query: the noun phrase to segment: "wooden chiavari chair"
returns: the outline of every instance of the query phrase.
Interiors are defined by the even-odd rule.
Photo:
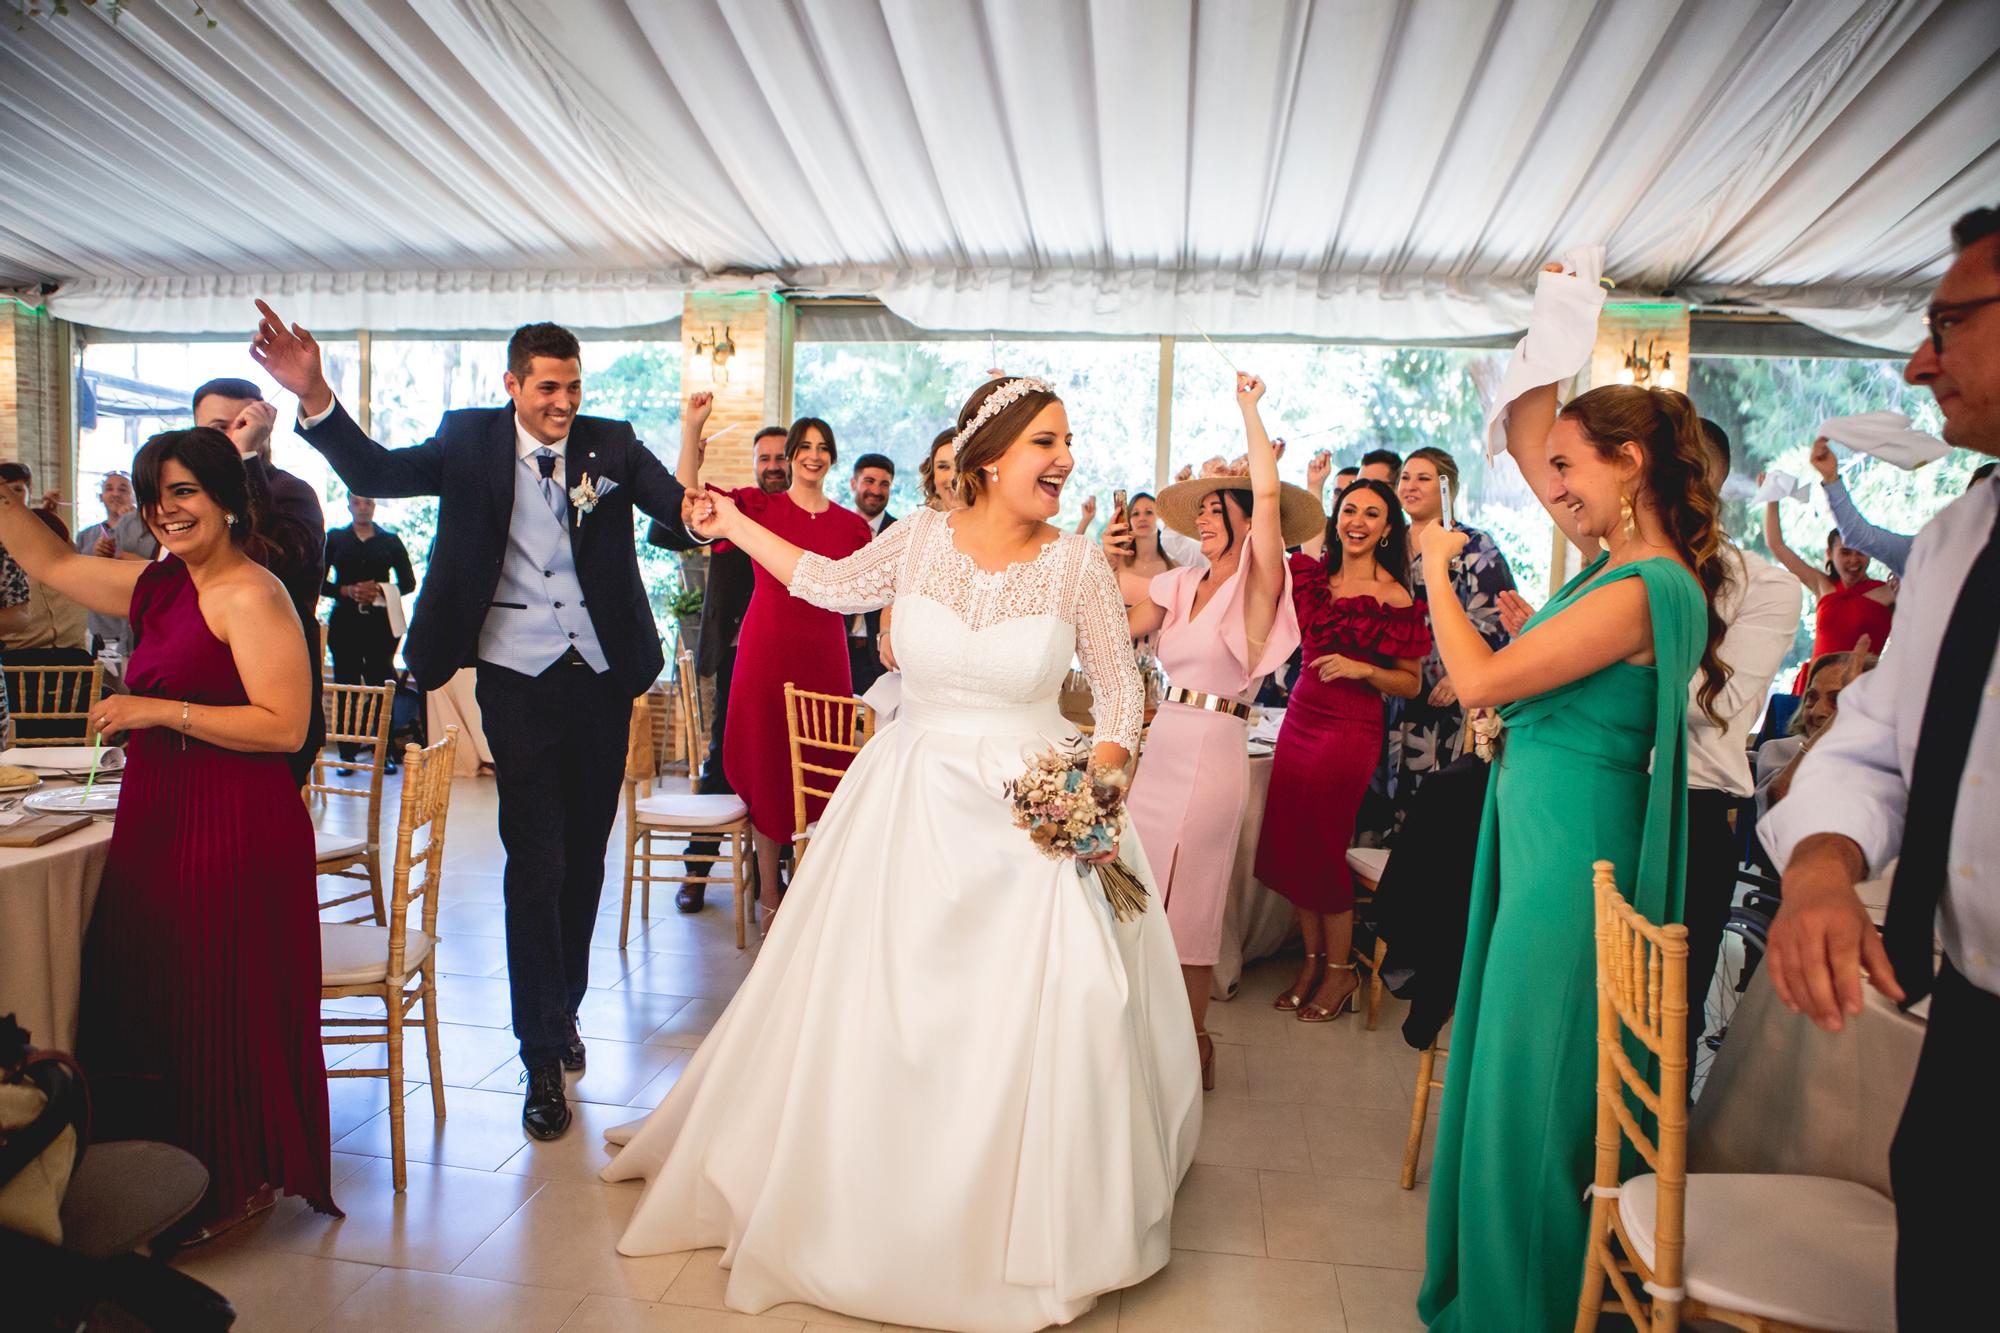
[[[364,899],[370,900],[369,918],[377,925],[386,924],[380,842],[381,807],[395,686],[392,682],[376,686],[330,683],[323,686],[327,718],[326,741],[366,747],[352,760],[341,759],[340,764],[367,775],[365,788],[326,781],[317,764],[306,798],[310,807],[316,797],[330,808],[336,798],[366,802],[365,831],[360,834],[315,830],[318,875],[343,880],[338,894],[318,900],[321,910]]]
[[[1347,849],[1346,858],[1355,894],[1355,915],[1358,923],[1364,908],[1371,906],[1390,856],[1389,850],[1383,848],[1354,847]],[[1351,958],[1357,969],[1357,978],[1366,975],[1366,1029],[1371,1031],[1377,1028],[1386,987],[1382,975],[1386,954],[1386,943],[1377,933],[1367,953],[1357,947],[1351,948]]]
[[[405,1021],[411,1009],[421,1003],[434,1116],[441,1121],[446,1116],[434,971],[441,872],[458,732],[455,726],[429,748],[406,747],[388,924],[322,924],[322,1002],[354,996],[380,999],[384,1005],[384,1019],[322,1014],[323,1043],[332,1046],[387,1043],[386,1068],[329,1068],[328,1077],[386,1077],[388,1081],[394,1191],[401,1193],[406,1185],[405,1118],[403,1087]],[[420,899],[420,926],[412,928],[409,908]]]
[[[2,669],[15,728],[15,744],[22,747],[72,746],[89,743],[89,716],[103,693],[101,668],[94,663],[69,665],[6,665]]]
[[[1893,1272],[1896,1229],[1892,1202],[1861,1184],[1806,1175],[1689,1174],[1686,1169],[1688,1066],[1685,926],[1650,923],[1617,892],[1610,861],[1594,863],[1598,1025],[1596,1161],[1577,1333],[1590,1333],[1605,1312],[1622,1313],[1641,1329],[1670,1333],[1685,1320],[1713,1320],[1755,1333],[1894,1329]],[[1621,1180],[1621,1158],[1627,1141],[1651,1171]],[[1657,1061],[1657,1074],[1641,1070]]]
[[[807,822],[807,797],[830,798],[846,770],[806,759],[804,751],[809,748],[856,756],[872,734],[873,712],[857,697],[822,694],[801,690],[788,681],[784,686],[786,720],[791,769],[795,825],[792,848],[795,869],[802,861],[816,825]]]

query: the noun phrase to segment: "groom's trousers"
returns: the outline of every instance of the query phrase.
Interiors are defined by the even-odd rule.
[[[571,1035],[571,1020],[585,996],[592,939],[605,872],[606,851],[621,792],[632,701],[608,673],[596,673],[573,652],[536,677],[481,661],[477,666],[477,697],[495,767],[500,835],[506,855],[504,882],[506,937],[513,1026],[524,1065],[531,1069],[557,1060]]]

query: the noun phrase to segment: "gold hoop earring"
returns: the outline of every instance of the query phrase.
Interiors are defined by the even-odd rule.
[[[1636,513],[1630,496],[1621,492],[1621,518],[1625,537],[1629,540],[1636,536]]]

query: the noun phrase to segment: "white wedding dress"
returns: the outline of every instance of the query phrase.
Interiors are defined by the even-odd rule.
[[[1067,1322],[1087,1312],[1101,1293],[1138,1283],[1168,1262],[1171,1206],[1200,1134],[1199,1072],[1188,1004],[1166,919],[1157,902],[1133,922],[1117,922],[1096,879],[1040,855],[1012,821],[1002,789],[1036,754],[1077,733],[1057,709],[1058,691],[1075,654],[1093,683],[1099,738],[1137,745],[1142,698],[1113,574],[1095,544],[1063,534],[1034,559],[990,575],[956,549],[945,515],[924,509],[843,561],[802,556],[792,594],[844,614],[895,603],[894,643],[905,681],[901,712],[862,749],[831,801],[757,963],[665,1102],[646,1119],[607,1135],[624,1145],[603,1177],[648,1182],[617,1248],[633,1256],[724,1246],[729,1307],[752,1313],[793,1300],[884,1323],[1005,1333]],[[1152,884],[1129,830],[1123,855]]]

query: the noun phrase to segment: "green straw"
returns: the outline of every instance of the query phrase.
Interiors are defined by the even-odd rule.
[[[90,796],[98,770],[102,747],[102,732],[93,732],[93,742],[91,762],[86,782],[85,793],[86,799]]]

